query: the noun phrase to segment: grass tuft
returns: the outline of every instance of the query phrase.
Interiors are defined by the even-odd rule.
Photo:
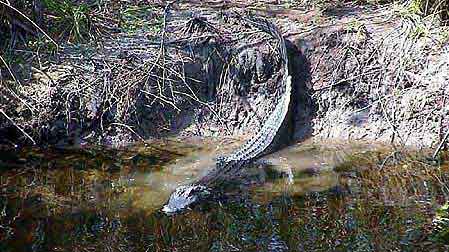
[[[92,24],[89,11],[89,6],[84,3],[74,3],[73,1],[65,0],[43,0],[45,7],[49,14],[48,15],[49,21],[53,24],[50,29],[53,32],[57,34],[58,32],[60,37],[67,37],[69,41],[74,42],[82,42],[87,41],[94,37],[91,33],[92,29]]]

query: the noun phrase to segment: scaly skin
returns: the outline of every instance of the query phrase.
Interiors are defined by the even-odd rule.
[[[251,25],[273,36],[278,41],[278,50],[283,64],[282,95],[278,98],[276,106],[273,112],[271,113],[259,132],[235,151],[229,155],[219,159],[214,169],[196,183],[179,187],[175,191],[170,197],[168,203],[164,206],[163,211],[167,213],[177,212],[187,208],[197,202],[214,196],[213,188],[219,187],[220,182],[226,175],[234,173],[243,168],[249,163],[273,150],[275,137],[279,134],[284,121],[286,121],[290,103],[292,89],[291,78],[288,72],[288,60],[285,42],[280,32],[275,25],[263,18],[251,17],[243,20]]]

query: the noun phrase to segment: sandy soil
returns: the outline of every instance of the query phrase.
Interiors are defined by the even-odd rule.
[[[286,1],[258,1],[250,3],[246,1],[187,1],[173,6],[171,15],[165,16],[161,7],[156,17],[170,27],[170,20],[179,23],[199,14],[215,25],[209,18],[223,11],[250,10],[259,15],[267,17],[279,26],[288,42],[291,74],[300,85],[296,93],[295,136],[296,142],[310,137],[315,139],[364,140],[427,148],[440,144],[449,128],[449,33],[446,27],[439,25],[436,19],[420,17],[399,4],[363,5],[316,6]],[[12,90],[2,87],[0,126],[1,142],[8,145],[23,144],[82,144],[86,142],[111,145],[122,145],[133,141],[170,135],[190,135],[247,137],[260,128],[262,121],[272,109],[276,87],[250,83],[245,92],[227,91],[220,85],[217,93],[211,92],[210,86],[220,82],[217,66],[222,65],[216,55],[197,52],[196,56],[167,54],[161,62],[161,36],[166,42],[177,37],[170,32],[165,33],[163,28],[155,31],[125,32],[102,38],[102,44],[65,45],[57,57],[48,57],[44,65],[31,64],[20,86]],[[226,23],[223,34],[238,34],[239,30],[233,31]],[[218,98],[219,94],[226,94],[227,104]],[[163,76],[169,81],[163,82],[163,90],[158,76]],[[163,65],[152,64],[155,60]]]

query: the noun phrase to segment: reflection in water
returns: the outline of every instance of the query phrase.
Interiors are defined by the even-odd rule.
[[[448,201],[448,165],[432,166],[416,156],[391,158],[391,151],[380,146],[360,146],[300,144],[268,156],[265,163],[246,170],[248,182],[230,192],[219,202],[208,202],[182,214],[168,216],[158,211],[174,188],[205,174],[213,165],[215,156],[238,145],[194,139],[188,144],[174,141],[155,142],[146,146],[133,146],[123,150],[100,149],[64,150],[45,150],[29,149],[18,152],[3,150],[0,159],[0,251],[272,251],[420,251],[425,250],[446,251],[448,242],[443,233],[448,226],[440,225],[438,234],[434,234],[435,211]],[[437,217],[444,221],[445,209],[437,211]]]

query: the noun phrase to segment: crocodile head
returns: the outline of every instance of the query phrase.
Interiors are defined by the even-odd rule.
[[[198,185],[184,185],[186,186],[181,186],[176,189],[171,195],[167,203],[163,207],[162,211],[166,213],[172,213],[179,212],[186,209],[202,200],[209,198],[212,194],[206,186]]]

